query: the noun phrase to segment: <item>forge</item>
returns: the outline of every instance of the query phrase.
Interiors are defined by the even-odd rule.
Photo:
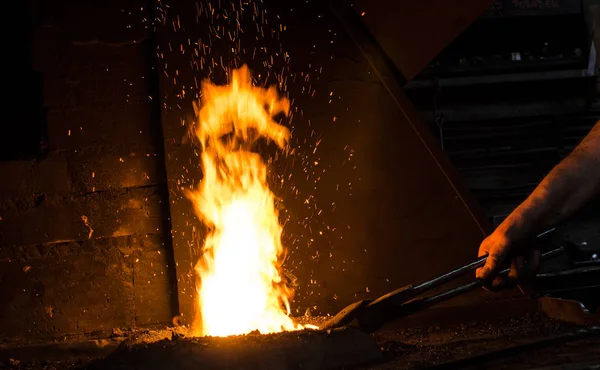
[[[597,202],[536,240],[546,257],[528,295],[517,289],[491,293],[474,280],[479,244],[559,159],[565,156],[600,117],[596,80],[598,5],[594,1],[436,0],[423,1],[311,0],[109,0],[96,4],[68,0],[32,1],[17,5],[13,12],[20,21],[12,41],[10,108],[0,143],[0,369],[280,369],[553,368],[568,363],[579,369],[600,363],[600,216]],[[339,320],[338,312],[353,314]]]

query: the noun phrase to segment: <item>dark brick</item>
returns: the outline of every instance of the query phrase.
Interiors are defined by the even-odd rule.
[[[159,168],[160,164],[157,155],[148,153],[133,153],[125,155],[99,155],[94,153],[90,155],[82,155],[74,156],[69,159],[69,168],[73,184],[73,191],[77,193],[93,192],[111,189],[131,188],[143,186],[157,185],[164,181],[159,176],[160,170]]]
[[[119,236],[125,236],[135,234],[162,234],[163,223],[161,214],[162,200],[157,188],[143,188],[125,192],[109,191],[91,194],[78,198],[61,202],[46,203],[26,211],[10,210],[2,213],[0,224],[0,247],[9,247],[65,241],[89,239],[90,230],[83,221],[83,216],[87,217],[93,231],[92,238]]]
[[[151,106],[146,103],[119,105],[112,105],[107,106],[99,105],[89,105],[74,109],[55,109],[48,111],[47,116],[49,143],[54,149],[72,149],[76,150],[92,146],[98,146],[112,150],[143,151],[142,154],[158,154],[154,148],[154,139],[157,133],[152,124],[153,120]]]
[[[67,39],[73,41],[87,41],[96,40],[104,42],[124,42],[143,39],[148,37],[150,33],[149,26],[152,19],[152,2],[143,0],[108,0],[100,2],[95,2],[72,0],[51,0],[45,1],[43,15],[45,24],[59,27]]]
[[[3,298],[0,302],[0,337],[20,336],[41,339],[71,334],[81,334],[93,331],[109,331],[114,327],[130,327],[154,324],[169,324],[172,318],[169,274],[168,257],[163,241],[163,237],[150,235],[93,239],[82,242],[68,242],[49,245],[15,248],[11,259],[3,259],[0,253],[0,294]]]
[[[117,236],[125,236],[135,234],[162,234],[162,198],[158,188],[143,188],[129,191],[125,193],[114,191],[109,191],[89,196],[79,209],[82,215],[86,215],[91,222],[91,226],[94,231],[93,237]]]
[[[151,61],[152,49],[148,43],[143,43],[118,47],[101,45],[75,46],[62,47],[58,56],[52,54],[52,59],[59,58],[55,63],[46,63],[42,60],[34,63],[41,68],[43,80],[43,106],[52,108],[61,107],[72,108],[91,103],[107,103],[113,105],[121,105],[130,102],[148,101],[151,89],[149,85],[148,77],[153,73]],[[36,55],[42,59],[46,56],[43,52]]]
[[[170,324],[172,320],[173,314],[170,304],[172,298],[171,284],[168,272],[170,268],[174,268],[174,266],[169,266],[168,252],[162,244],[162,238],[155,236],[150,236],[142,239],[143,245],[143,250],[136,254],[133,265],[134,273],[135,311],[137,325],[164,324]]]
[[[36,193],[59,194],[70,192],[71,186],[67,169],[67,163],[64,157],[55,155],[37,162],[33,168],[34,188]]]
[[[19,262],[0,262],[0,335],[4,337],[19,337],[42,339],[68,334],[81,334],[92,331],[109,330],[115,327],[128,326],[132,323],[127,308],[128,297],[132,295],[132,269],[126,267],[132,263],[120,253],[118,249],[104,248],[98,246],[94,250],[71,255],[67,258],[59,257],[42,258]],[[81,248],[80,244],[74,243],[66,248],[74,249]]]
[[[34,245],[26,246],[15,248],[0,247],[0,261],[19,261],[23,262],[30,259],[41,258],[45,255],[43,253],[45,251]]]
[[[157,248],[165,248],[159,241],[163,239],[163,236],[157,235],[147,235],[143,236],[135,235],[127,236],[89,239],[82,241],[58,242],[53,243],[6,248],[0,248],[0,260],[4,261],[13,260],[24,263],[29,260],[38,259],[47,259],[52,258],[65,259],[71,256],[89,253],[93,253],[97,250],[114,249],[118,250],[126,257],[134,256],[146,249],[151,250],[146,247],[146,240],[151,240],[153,245]]]
[[[21,196],[25,196],[31,192],[32,188],[32,181],[31,176],[34,163],[33,161],[12,161],[10,162],[1,162],[0,165],[0,185],[0,196],[2,199],[10,197]]]
[[[70,192],[71,186],[67,169],[67,162],[63,157],[55,155],[42,160],[38,162],[34,161],[22,161],[0,162],[0,189],[0,208],[6,208],[6,203],[21,198],[31,198],[41,194],[65,194]]]
[[[3,212],[0,224],[0,246],[5,247],[13,247],[26,245],[61,241],[62,240],[82,240],[86,237],[88,233],[87,229],[81,220],[81,216],[75,207],[64,204],[56,205],[45,205],[24,211],[14,210]]]

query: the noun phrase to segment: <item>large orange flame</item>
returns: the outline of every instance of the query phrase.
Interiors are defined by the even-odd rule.
[[[286,148],[290,134],[288,129],[274,121],[274,116],[281,113],[288,114],[290,105],[288,100],[279,96],[275,87],[265,88],[252,86],[251,72],[245,66],[232,72],[230,85],[218,86],[208,81],[202,83],[202,108],[195,107],[198,121],[196,133],[202,147],[201,162],[204,176],[197,191],[192,194],[197,213],[210,230],[204,244],[202,256],[196,267],[200,280],[198,299],[200,319],[194,330],[196,335],[222,336],[244,334],[257,330],[262,334],[301,328],[289,318],[291,292],[282,281],[277,262],[283,251],[281,240],[282,227],[279,223],[274,196],[267,184],[267,167],[260,155],[250,151],[258,138],[264,137],[273,142],[281,149]]]

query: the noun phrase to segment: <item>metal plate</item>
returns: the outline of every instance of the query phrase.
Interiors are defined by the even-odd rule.
[[[447,46],[492,4],[492,0],[398,0],[394,1],[370,0],[356,0],[353,7],[374,38],[401,72],[407,80],[411,80],[441,51]]]

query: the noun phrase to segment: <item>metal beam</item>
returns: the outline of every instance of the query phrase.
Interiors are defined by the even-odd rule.
[[[595,70],[591,71],[587,69],[576,69],[572,70],[548,71],[524,73],[512,73],[477,76],[472,76],[445,78],[441,78],[437,80],[438,82],[437,86],[441,87],[459,87],[489,84],[504,83],[528,82],[554,80],[558,80],[595,77]],[[424,80],[415,80],[411,81],[404,86],[405,89],[434,88],[436,85],[433,80]]]
[[[513,17],[530,16],[546,16],[559,15],[580,14],[582,11],[582,0],[494,0],[493,3],[482,17],[489,18]]]
[[[585,98],[570,98],[568,99],[562,99],[532,102],[523,104],[507,103],[483,104],[479,105],[445,106],[443,109],[443,114],[446,122],[458,121],[462,122],[469,121],[505,119],[521,117],[536,117],[542,115],[561,115],[568,114],[583,113],[587,111],[589,106],[589,101]],[[435,122],[435,117],[432,111],[423,111],[420,113],[428,122]]]
[[[394,1],[370,0],[356,0],[353,7],[354,11],[361,16],[362,21],[373,37],[400,71],[406,80],[411,80],[476,19],[487,10],[492,3],[492,0],[398,0]]]

